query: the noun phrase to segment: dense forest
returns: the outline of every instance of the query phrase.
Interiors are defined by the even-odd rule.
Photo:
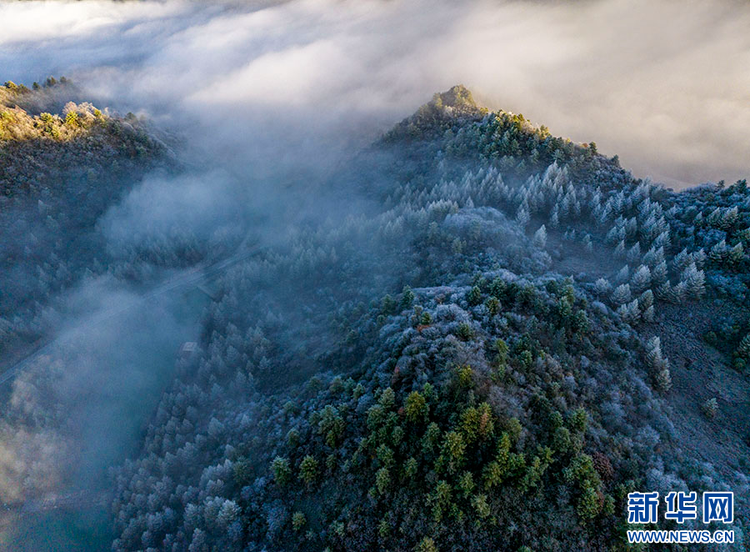
[[[118,202],[140,177],[162,165],[170,166],[169,157],[162,142],[148,133],[143,123],[132,114],[122,117],[98,109],[89,103],[70,101],[80,96],[80,91],[63,77],[59,81],[51,76],[41,85],[35,82],[31,88],[8,81],[0,89],[0,229],[6,238],[0,247],[0,355],[10,359],[19,345],[37,339],[54,330],[54,316],[48,316],[49,300],[60,292],[73,286],[83,278],[116,269],[96,231],[97,222],[110,206]]]
[[[625,497],[634,490],[734,490],[736,548],[746,547],[750,420],[741,396],[748,388],[750,341],[747,303],[750,196],[745,182],[710,184],[678,193],[634,176],[591,144],[575,144],[529,122],[521,115],[477,107],[468,89],[458,86],[434,98],[342,168],[328,183],[331,195],[349,187],[368,199],[365,207],[326,221],[301,221],[271,245],[218,273],[215,294],[203,313],[198,349],[177,359],[176,376],[154,410],[138,453],[112,472],[114,550],[494,550],[625,550]],[[56,149],[82,135],[87,148],[124,135],[119,151],[127,160],[159,149],[126,120],[110,120],[92,108],[77,106],[50,120],[9,110]],[[158,256],[139,251],[143,265],[207,248],[179,231],[158,244]],[[29,185],[24,202],[41,194]],[[58,205],[51,195],[39,205]]]
[[[678,193],[634,176],[595,147],[556,137],[517,114],[480,108],[462,85],[438,95],[318,184],[321,198],[359,197],[365,199],[327,219],[302,217],[264,246],[249,215],[223,216],[219,227],[204,234],[179,221],[140,240],[137,228],[113,241],[107,213],[126,198],[133,185],[154,173],[179,178],[188,168],[146,122],[133,115],[120,116],[79,100],[81,91],[63,78],[27,88],[8,81],[0,90],[0,223],[5,234],[0,302],[0,351],[6,359],[53,334],[59,321],[55,297],[87,281],[107,276],[137,287],[158,281],[164,271],[211,266],[211,296],[202,313],[198,346],[177,354],[175,376],[148,417],[136,452],[109,473],[114,550],[226,551],[231,550],[506,550],[522,552],[625,549],[626,495],[636,490],[734,490],[736,550],[746,546],[750,419],[743,397],[750,389],[750,319],[747,315],[750,194],[746,182],[708,184]],[[17,382],[0,430],[6,447],[15,437],[40,446],[62,411],[48,417],[33,410],[51,385],[42,372]],[[1,477],[18,481],[17,493],[0,496],[9,508],[50,490],[34,481],[45,466],[0,458]]]

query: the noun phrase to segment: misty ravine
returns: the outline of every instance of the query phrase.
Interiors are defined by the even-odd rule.
[[[507,550],[511,552],[627,550],[629,492],[732,491],[735,499],[732,524],[660,519],[658,529],[729,529],[734,541],[714,549],[742,551],[750,547],[750,256],[749,133],[750,5],[725,0],[683,4],[635,0],[452,2],[417,0],[244,2],[56,1],[0,3],[0,403],[0,550],[19,551]]]

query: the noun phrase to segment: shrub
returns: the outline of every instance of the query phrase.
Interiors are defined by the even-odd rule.
[[[487,500],[487,496],[483,494],[478,494],[472,498],[471,503],[477,515],[480,519],[484,519],[490,516],[491,512],[489,504]]]
[[[388,387],[382,393],[379,399],[379,405],[386,410],[391,410],[395,405],[395,393],[392,388]]]
[[[291,480],[291,471],[290,464],[288,459],[277,456],[272,463],[272,468],[274,479],[278,485],[284,486]]]
[[[318,461],[313,457],[307,454],[300,463],[299,478],[308,485],[310,485],[317,479],[319,467]]]
[[[456,380],[457,386],[461,389],[465,389],[469,388],[473,386],[473,371],[470,366],[463,366],[456,369]]]
[[[408,421],[415,423],[424,421],[429,412],[429,407],[424,397],[417,391],[413,391],[407,398],[405,406],[405,413]]]
[[[299,532],[306,524],[306,517],[303,512],[298,511],[293,514],[292,519],[292,524],[294,532]]]
[[[375,484],[378,493],[382,495],[386,493],[391,482],[390,473],[387,467],[383,467],[377,471],[376,475]]]
[[[466,341],[470,340],[474,336],[473,331],[470,324],[466,322],[461,322],[458,326],[457,335],[461,340]]]
[[[452,503],[452,490],[450,484],[444,480],[440,480],[437,484],[433,493],[428,497],[428,501],[432,506],[433,519],[437,522],[441,520],[444,513],[449,510]]]
[[[500,301],[494,297],[490,297],[485,303],[488,311],[491,316],[494,316],[500,312],[500,306],[501,308]]]
[[[411,456],[406,462],[404,468],[404,476],[406,480],[409,480],[415,476],[418,472],[418,463],[416,459]]]
[[[378,523],[378,534],[381,539],[386,539],[390,535],[391,529],[391,525],[387,517],[385,517]]]
[[[424,537],[415,548],[415,552],[438,552],[438,549],[433,539],[429,537]]]
[[[480,288],[474,285],[467,295],[467,300],[470,306],[474,306],[479,305],[482,301],[482,294]]]
[[[576,511],[582,520],[589,521],[595,518],[598,514],[600,510],[600,499],[598,494],[591,484],[588,481],[584,483],[583,490],[576,507]]]
[[[82,124],[79,116],[77,112],[73,111],[69,111],[66,116],[65,120],[65,124],[71,127],[75,128],[79,128]]]
[[[477,407],[469,407],[461,414],[461,431],[465,438],[466,442],[470,444],[477,440],[485,440],[492,436],[494,429],[494,417],[492,413],[491,408],[485,401]]]
[[[711,419],[715,418],[718,413],[719,407],[718,402],[716,398],[710,398],[703,403],[702,408],[703,412],[707,417]]]
[[[588,414],[584,408],[577,408],[573,413],[570,418],[569,422],[570,428],[574,431],[581,433],[585,433],[588,421]]]
[[[445,436],[443,443],[439,465],[444,468],[450,473],[455,473],[462,465],[464,461],[464,454],[466,450],[466,443],[462,435],[455,431],[449,431]]]
[[[428,427],[422,440],[422,447],[424,452],[428,453],[434,451],[435,448],[440,438],[441,431],[438,425],[433,422]]]

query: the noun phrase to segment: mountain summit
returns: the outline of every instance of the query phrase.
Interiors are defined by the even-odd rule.
[[[386,141],[396,140],[406,138],[430,138],[441,132],[445,131],[457,122],[477,121],[487,114],[488,110],[477,105],[470,90],[460,84],[454,86],[445,92],[435,94],[430,102],[423,105],[412,115],[405,119],[387,134]]]

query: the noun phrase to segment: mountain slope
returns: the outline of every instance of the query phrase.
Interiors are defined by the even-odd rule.
[[[750,198],[744,181],[727,188],[708,186],[678,194],[635,178],[589,144],[578,145],[533,126],[520,115],[478,109],[466,88],[456,87],[434,99],[383,137],[374,148],[391,163],[363,181],[369,197],[380,198],[380,212],[295,230],[284,243],[222,276],[219,296],[207,311],[198,355],[178,361],[179,376],[155,413],[139,457],[127,462],[116,475],[114,549],[217,550],[372,550],[616,550],[624,548],[626,493],[636,490],[735,490],[737,547],[747,526],[746,440],[702,457],[685,442],[694,423],[671,409],[690,403],[691,416],[703,409],[681,375],[671,390],[679,320],[687,312],[707,312],[716,298],[735,304],[724,312],[739,329],[735,334],[713,332],[715,368],[747,383],[747,259],[743,245],[750,236]],[[731,407],[736,427],[747,427],[747,410]],[[702,439],[710,438],[711,420],[699,429]],[[723,395],[715,419],[725,420]]]
[[[0,87],[0,231],[14,239],[4,241],[0,250],[0,289],[0,351],[7,360],[14,349],[41,336],[47,329],[40,317],[51,296],[74,285],[86,274],[103,271],[107,261],[105,249],[95,227],[102,214],[122,196],[144,174],[162,164],[167,159],[165,146],[147,133],[143,123],[132,116],[123,118],[101,111],[88,103],[75,104],[68,99],[81,94],[69,81],[49,79],[45,85],[32,90],[9,82]],[[61,114],[52,114],[42,110],[60,105],[65,106]]]

